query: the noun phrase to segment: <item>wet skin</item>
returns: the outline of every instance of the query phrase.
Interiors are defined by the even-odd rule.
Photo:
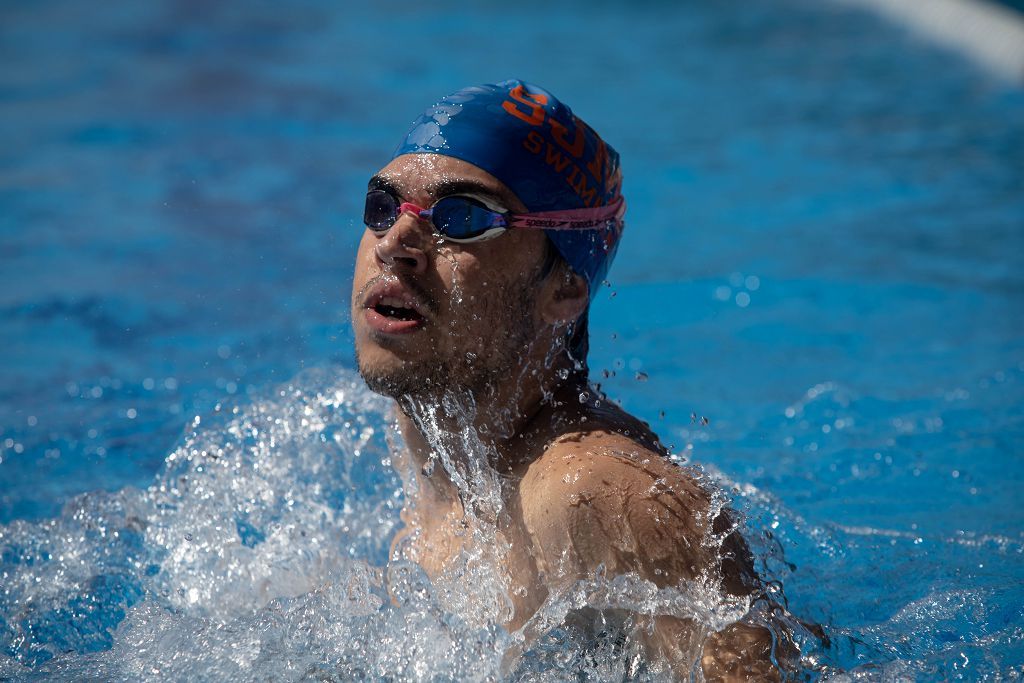
[[[685,470],[669,462],[655,435],[641,422],[595,396],[579,401],[587,381],[563,352],[567,329],[588,307],[586,282],[563,266],[544,277],[545,236],[540,231],[510,230],[495,239],[464,245],[439,242],[427,222],[406,213],[383,235],[366,230],[359,246],[353,288],[352,317],[360,370],[372,388],[397,398],[399,426],[408,449],[397,464],[417,494],[402,513],[405,527],[394,541],[393,554],[418,562],[433,578],[442,577],[472,537],[465,527],[482,514],[467,514],[457,486],[442,471],[424,472],[431,448],[416,408],[453,392],[471,395],[476,408],[473,425],[501,478],[502,513],[491,521],[510,548],[504,566],[515,606],[507,627],[522,628],[549,595],[592,575],[601,564],[609,576],[631,572],[662,587],[702,576],[716,576],[725,592],[744,596],[755,588],[748,554],[739,536],[730,534],[720,548],[706,546],[707,534],[726,531],[728,518],[714,514],[710,496]],[[420,154],[398,157],[376,175],[370,187],[385,187],[403,200],[426,208],[445,194],[476,193],[515,213],[527,209],[498,179],[470,164],[450,157]],[[705,640],[702,665],[710,680],[766,679],[777,676],[769,661],[770,636],[763,630],[738,624]],[[686,675],[698,630],[685,620],[662,617],[644,640],[652,655],[678,664],[678,673]],[[440,415],[441,428],[463,429],[458,415]]]

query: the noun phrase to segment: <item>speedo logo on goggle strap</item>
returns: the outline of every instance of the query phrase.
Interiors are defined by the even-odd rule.
[[[531,130],[522,141],[523,149],[541,157],[542,161],[563,178],[586,207],[593,207],[618,194],[621,176],[616,165],[610,162],[606,144],[581,120],[573,115],[572,131],[556,118],[550,115],[543,107],[549,103],[549,96],[538,93],[527,93],[522,85],[517,85],[509,91],[509,98],[501,104],[504,111],[538,130]],[[592,141],[590,159],[584,159],[588,138]],[[551,130],[544,131],[545,126]]]
[[[580,209],[572,211],[548,212],[540,212],[533,214],[510,215],[508,221],[509,227],[517,227],[540,228],[550,230],[605,229],[621,218],[624,211],[624,202],[621,198],[610,204],[596,209],[601,214],[591,218],[581,217],[575,220],[568,218],[555,218],[559,215],[566,216],[585,212],[589,215],[595,209]]]

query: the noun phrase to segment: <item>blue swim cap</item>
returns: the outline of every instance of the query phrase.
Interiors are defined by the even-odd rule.
[[[409,153],[434,153],[457,158],[475,165],[499,179],[515,193],[531,213],[606,206],[621,198],[621,176],[618,153],[552,94],[541,88],[515,79],[498,83],[466,88],[447,96],[426,110],[414,123],[392,158]],[[595,283],[603,281],[614,255],[624,226],[620,218],[597,229],[545,231],[557,250],[574,270],[585,278],[593,295]]]

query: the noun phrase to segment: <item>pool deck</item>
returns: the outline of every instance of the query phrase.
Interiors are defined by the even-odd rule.
[[[1017,84],[1024,84],[1024,14],[1013,9],[983,0],[839,0],[845,4],[867,8],[909,28],[928,39],[961,53],[995,75]]]

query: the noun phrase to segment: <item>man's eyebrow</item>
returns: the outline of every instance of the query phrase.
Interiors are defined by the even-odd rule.
[[[373,175],[368,182],[368,190],[384,190],[396,196],[400,196],[400,190],[394,183],[384,176],[378,175]]]
[[[464,180],[446,180],[425,188],[433,197],[438,198],[451,195],[464,194],[471,194],[491,199],[500,204],[508,204],[507,200],[496,189],[478,181],[462,179]]]
[[[508,201],[501,192],[486,184],[478,181],[465,179],[457,180],[444,180],[428,185],[424,188],[429,195],[435,199],[446,196],[461,194],[471,194],[494,200],[496,204],[507,205]],[[369,180],[368,189],[373,190],[384,190],[400,198],[406,197],[400,187],[388,178],[381,175],[375,175]]]

